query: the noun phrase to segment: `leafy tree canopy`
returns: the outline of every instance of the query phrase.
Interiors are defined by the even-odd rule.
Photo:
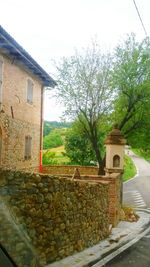
[[[139,145],[144,146],[145,141],[147,144],[148,136],[148,132],[150,129],[150,70],[150,39],[148,38],[144,39],[141,43],[137,42],[134,34],[131,34],[125,41],[125,42],[117,47],[115,51],[114,65],[112,79],[112,85],[115,89],[117,93],[117,96],[115,100],[114,112],[112,117],[114,121],[118,123],[119,127],[123,132],[126,137],[130,143],[135,145],[135,141]]]
[[[63,131],[60,129],[53,129],[49,134],[44,137],[43,142],[43,148],[46,149],[56,147],[63,145],[63,138],[61,132]]]
[[[65,146],[66,154],[70,159],[72,164],[87,165],[92,165],[96,164],[96,161],[95,154],[87,137],[85,132],[84,132],[80,126],[80,122],[79,121],[75,121],[71,128],[67,130],[66,135],[65,142]]]
[[[100,50],[97,44],[93,44],[92,48],[89,48],[81,53],[76,52],[72,57],[68,58],[64,58],[57,69],[58,73],[58,85],[57,96],[61,99],[63,103],[66,108],[66,114],[73,118],[78,118],[81,127],[88,138],[95,153],[98,164],[101,166],[103,165],[102,151],[99,145],[100,128],[100,124],[103,117],[110,113],[112,109],[113,91],[110,85],[111,71],[112,59],[110,54],[103,55]]]
[[[65,122],[51,121],[44,121],[44,126],[43,135],[45,136],[49,134],[53,129],[58,128],[69,128],[71,126],[71,122]]]
[[[66,108],[66,114],[74,119],[78,118],[79,127],[87,138],[92,150],[94,151],[96,159],[99,165],[100,169],[99,173],[103,173],[102,171],[104,166],[102,137],[116,122],[119,128],[124,134],[130,144],[135,144],[136,142],[143,147],[147,147],[150,127],[150,40],[148,37],[141,42],[137,42],[134,34],[130,34],[121,44],[116,47],[115,51],[111,55],[107,53],[103,54],[100,50],[97,44],[96,44],[81,53],[76,52],[71,58],[64,58],[57,68],[58,74],[58,85],[57,96],[63,103]]]

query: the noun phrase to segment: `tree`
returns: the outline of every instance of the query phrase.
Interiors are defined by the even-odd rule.
[[[44,137],[50,133],[53,129],[60,128],[69,128],[71,126],[71,122],[66,122],[50,121],[44,121],[43,134]]]
[[[135,145],[136,141],[140,146],[144,146],[144,142],[146,145],[148,138],[148,133],[150,130],[150,71],[150,39],[148,38],[144,39],[141,43],[137,42],[134,34],[131,34],[125,41],[125,42],[117,47],[115,51],[115,57],[113,73],[112,80],[112,85],[115,89],[117,94],[115,101],[113,116],[113,121],[117,122],[120,128],[130,143]]]
[[[150,124],[149,120],[150,112],[150,39],[148,38],[144,39],[141,43],[137,42],[134,34],[130,34],[124,42],[115,49],[114,62],[112,74],[112,86],[116,93],[116,97],[114,101],[114,112],[112,113],[112,117],[113,121],[117,122],[119,128],[124,134],[129,144],[136,146],[146,146],[148,139],[148,128],[150,131]]]
[[[88,138],[87,137],[86,133],[81,129],[79,121],[75,121],[70,129],[67,130],[66,134],[65,143],[65,147],[66,155],[70,158],[71,162],[71,164],[88,165],[92,165],[95,163],[96,165],[96,160],[95,155]]]
[[[100,147],[99,140],[102,117],[111,112],[112,106],[113,94],[112,90],[110,86],[111,68],[112,59],[109,53],[105,55],[101,53],[97,45],[93,44],[92,48],[89,48],[81,53],[76,52],[72,57],[68,58],[64,58],[57,68],[58,74],[58,79],[57,81],[58,85],[57,96],[62,100],[63,104],[66,108],[66,114],[73,118],[78,118],[81,127],[88,138],[90,142],[95,153],[96,159],[99,165],[99,173],[103,173],[104,165],[102,153],[102,148]]]
[[[43,148],[46,149],[56,147],[63,145],[63,139],[61,135],[61,129],[53,129],[49,134],[44,137],[43,142]]]

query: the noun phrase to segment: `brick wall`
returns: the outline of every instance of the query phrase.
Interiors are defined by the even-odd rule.
[[[69,175],[73,175],[75,171],[75,170],[77,167],[81,175],[97,175],[98,173],[98,169],[97,167],[89,166],[85,166],[69,165],[53,165],[55,166],[51,165],[43,165],[42,169],[42,173],[52,174],[57,175],[65,175],[63,174]]]

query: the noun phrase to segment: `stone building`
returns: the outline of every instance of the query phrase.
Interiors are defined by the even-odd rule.
[[[17,169],[27,169],[36,168],[41,166],[42,135],[43,98],[44,87],[54,87],[56,83],[38,64],[4,29],[0,25],[0,166]]]

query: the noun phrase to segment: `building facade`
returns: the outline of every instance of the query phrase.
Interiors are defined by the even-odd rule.
[[[42,149],[42,129],[43,107],[43,95],[44,87],[54,87],[56,83],[38,64],[4,29],[0,26],[0,165],[4,167],[15,169],[22,169],[26,170],[40,168],[41,164],[41,156],[40,152]]]

